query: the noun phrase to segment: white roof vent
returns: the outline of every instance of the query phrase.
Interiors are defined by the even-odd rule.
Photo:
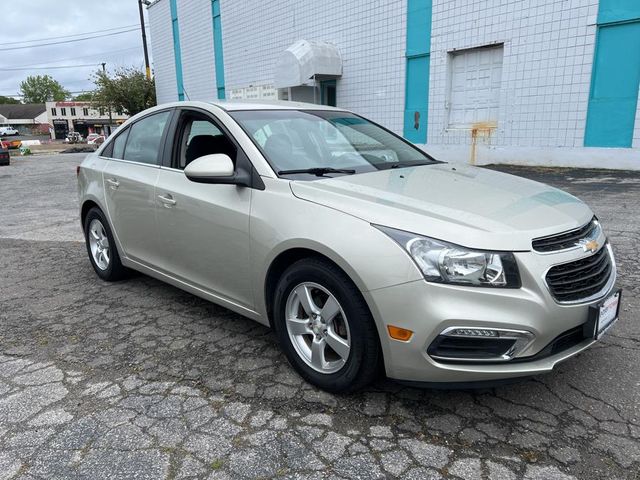
[[[274,82],[276,88],[285,88],[313,84],[313,79],[321,80],[338,78],[342,75],[342,59],[336,46],[325,42],[298,40],[280,55],[276,66]]]

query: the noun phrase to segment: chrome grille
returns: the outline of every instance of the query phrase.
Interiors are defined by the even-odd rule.
[[[549,236],[537,238],[532,241],[532,245],[533,249],[539,252],[549,252],[567,249],[576,246],[579,240],[590,237],[598,225],[597,221],[594,217],[589,223],[577,229]]]
[[[609,248],[606,244],[596,253],[584,258],[552,267],[548,271],[545,278],[548,288],[555,299],[560,302],[574,302],[583,300],[596,295],[604,289],[613,273],[614,266],[609,252]]]

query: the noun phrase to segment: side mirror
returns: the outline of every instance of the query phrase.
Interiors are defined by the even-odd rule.
[[[198,158],[190,162],[184,169],[184,173],[187,178],[192,181],[202,183],[236,183],[230,181],[235,175],[234,165],[230,157],[225,154],[210,154]]]

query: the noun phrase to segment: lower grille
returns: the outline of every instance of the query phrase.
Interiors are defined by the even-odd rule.
[[[554,266],[547,272],[546,283],[553,297],[560,302],[573,302],[583,300],[599,293],[607,284],[613,272],[613,266],[608,246],[606,245],[593,255],[571,262]]]
[[[595,325],[592,321],[586,323],[572,328],[560,334],[536,354],[524,357],[516,357],[511,359],[506,363],[524,363],[544,359],[563,352],[576,346],[588,339],[593,339]],[[454,357],[451,351],[446,351],[443,358],[436,357],[436,360],[441,363],[464,364],[476,364],[483,359],[482,352],[478,352],[476,348],[476,355],[464,357],[460,355],[460,351],[455,352],[458,358],[444,358],[447,357]],[[429,354],[433,356],[436,352],[435,348],[440,348],[440,339],[445,337],[439,335],[429,348]],[[482,364],[503,364],[506,362],[500,361],[482,361]]]

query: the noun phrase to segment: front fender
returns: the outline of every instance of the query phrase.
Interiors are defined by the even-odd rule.
[[[255,191],[252,201],[251,230],[252,271],[254,278],[254,293],[256,307],[261,314],[266,314],[265,283],[269,269],[275,259],[284,252],[296,248],[302,248],[314,251],[330,259],[348,275],[360,291],[364,292],[421,279],[422,275],[407,254],[390,238],[364,220],[328,207],[297,198],[277,180],[265,179],[267,188],[263,191]]]

